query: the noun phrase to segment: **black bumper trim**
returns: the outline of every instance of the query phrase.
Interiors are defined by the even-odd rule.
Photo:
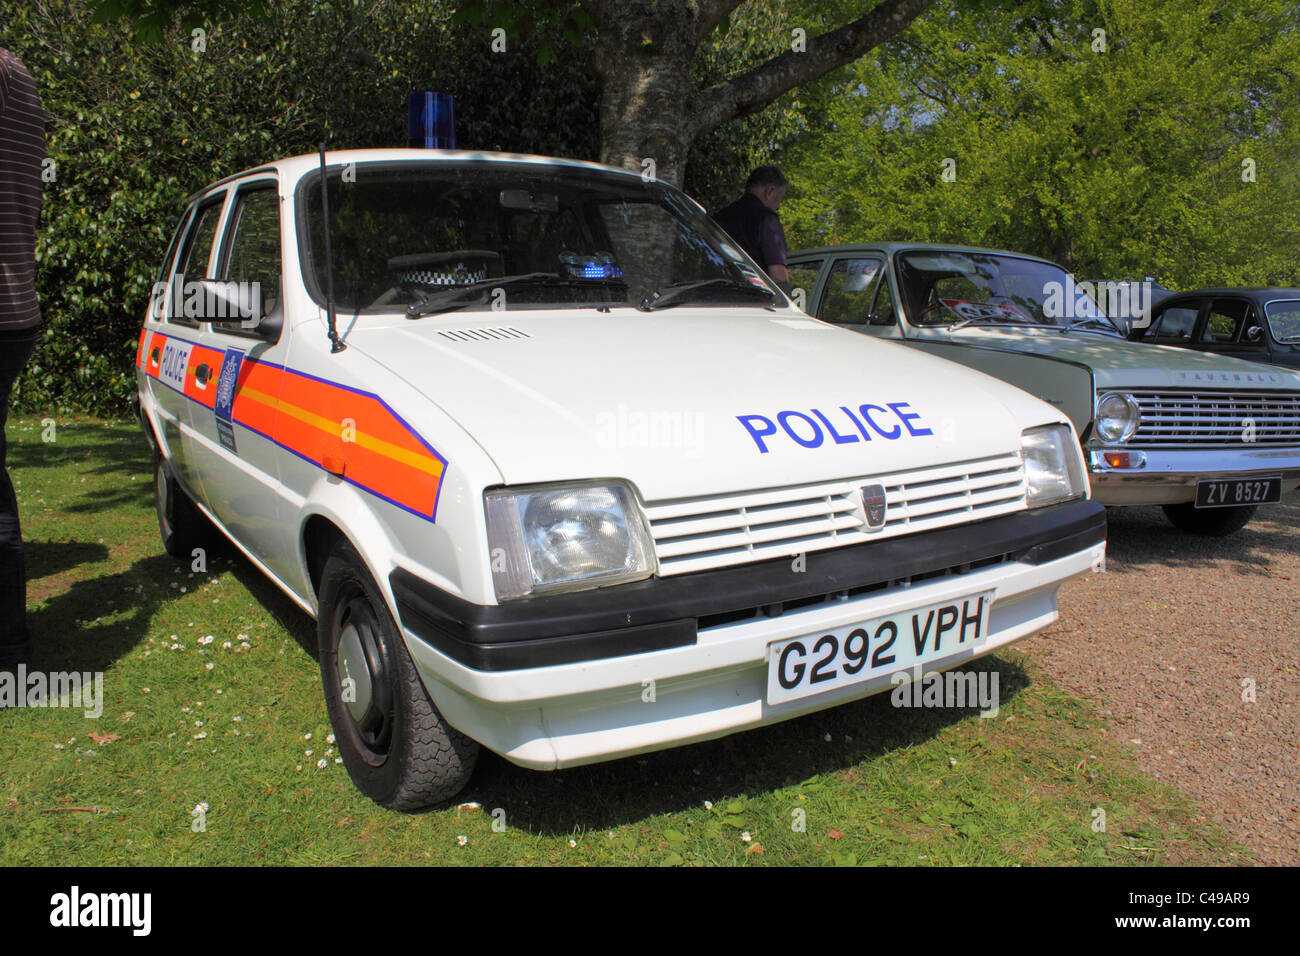
[[[433,647],[469,667],[485,671],[532,668],[642,653],[696,643],[697,619],[796,602],[1000,558],[1036,564],[1049,562],[1105,541],[1105,508],[1091,501],[1076,501],[942,529],[805,554],[803,571],[795,571],[790,557],[567,594],[551,595],[487,606],[470,603],[440,590],[403,569],[394,569],[389,579],[403,625]]]

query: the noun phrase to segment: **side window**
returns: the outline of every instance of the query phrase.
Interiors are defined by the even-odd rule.
[[[1143,341],[1154,342],[1158,344],[1182,344],[1190,340],[1199,310],[1194,307],[1173,307],[1164,310],[1154,321],[1143,337]]]
[[[828,277],[818,316],[826,322],[846,324],[865,324],[871,312],[872,301],[882,264],[881,259],[842,259],[835,262]]]
[[[159,269],[149,303],[149,317],[156,319],[162,319],[168,280],[172,273],[172,265],[182,237],[185,233],[194,207],[187,207],[181,217],[170,241]]]
[[[240,191],[227,231],[230,235],[226,248],[222,279],[244,283],[257,283],[268,313],[274,310],[280,298],[281,268],[279,197],[275,187]],[[214,324],[214,328],[226,333],[251,335],[255,333],[234,321]]]
[[[1246,330],[1246,321],[1251,310],[1247,302],[1241,300],[1219,299],[1212,303],[1201,341],[1208,343],[1233,343],[1238,342],[1249,344],[1250,340],[1243,335]]]
[[[176,263],[175,273],[182,281],[191,281],[209,277],[209,264],[224,202],[224,193],[219,197],[215,198],[200,206],[187,235]],[[172,290],[171,314],[167,321],[196,327],[197,323],[183,317],[182,308],[186,293],[180,287]],[[181,301],[174,301],[178,295]]]
[[[801,306],[805,311],[810,313],[814,305],[812,298],[816,283],[823,264],[823,260],[813,260],[789,264],[789,279],[795,304]],[[798,295],[802,291],[802,302]]]

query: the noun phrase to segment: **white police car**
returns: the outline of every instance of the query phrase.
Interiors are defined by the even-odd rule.
[[[448,798],[466,784],[480,744],[527,768],[554,769],[698,741],[800,715],[885,689],[895,672],[946,668],[1036,632],[1056,619],[1060,583],[1101,564],[1105,530],[1068,417],[1025,392],[957,365],[833,328],[798,312],[682,192],[639,175],[586,163],[501,154],[383,149],[291,158],[230,177],[193,196],[170,246],[141,336],[137,364],[142,423],[155,449],[159,526],[168,551],[187,558],[210,521],[318,623],[324,695],[344,760],[357,786],[382,805],[409,810]]]

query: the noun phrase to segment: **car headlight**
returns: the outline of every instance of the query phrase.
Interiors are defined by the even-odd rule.
[[[1039,507],[1086,495],[1088,487],[1080,450],[1069,428],[1063,425],[1053,425],[1023,431],[1021,449],[1027,485],[1027,503],[1030,508]]]
[[[493,581],[499,601],[548,592],[571,591],[641,579],[652,575],[655,565],[649,532],[633,495],[627,486],[616,483],[584,483],[486,491],[484,496]]]
[[[1140,419],[1140,409],[1131,395],[1119,392],[1109,392],[1102,395],[1098,401],[1095,422],[1095,434],[1106,444],[1129,441],[1137,430]]]

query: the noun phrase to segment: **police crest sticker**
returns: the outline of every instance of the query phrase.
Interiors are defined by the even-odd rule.
[[[884,486],[878,482],[861,486],[859,490],[863,504],[866,521],[866,531],[878,531],[884,527],[886,511],[886,498]]]
[[[221,445],[231,451],[236,453],[236,445],[233,427],[232,411],[238,377],[244,355],[242,351],[231,348],[226,351],[217,384],[214,405],[217,433]]]

